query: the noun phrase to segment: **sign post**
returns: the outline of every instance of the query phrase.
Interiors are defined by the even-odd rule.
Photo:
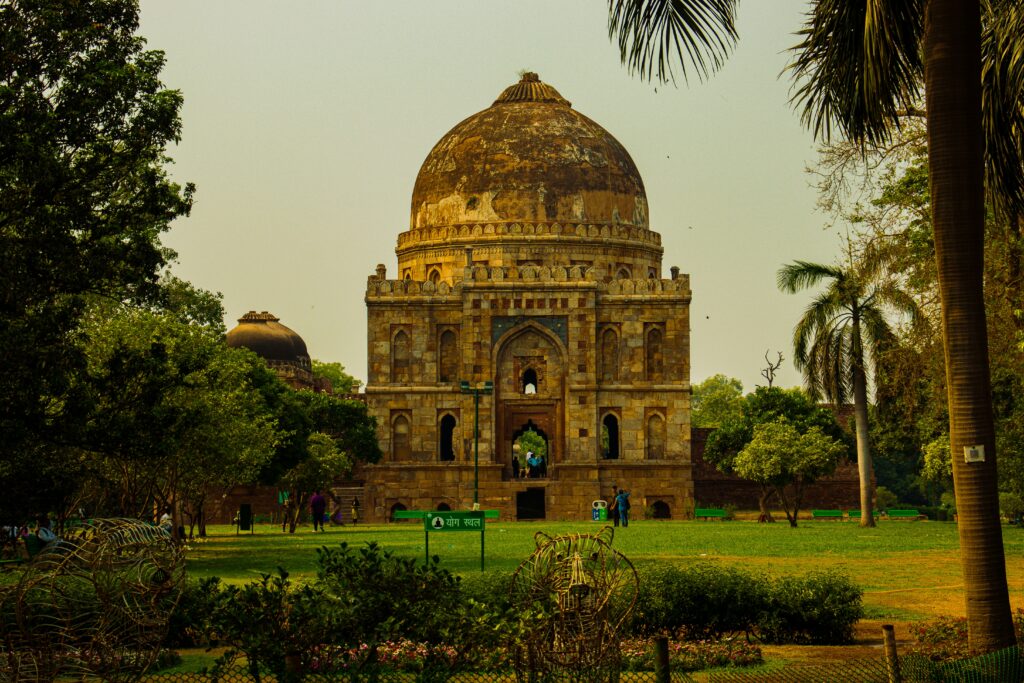
[[[480,563],[481,571],[485,571],[485,519],[498,519],[499,514],[497,510],[445,511],[429,511],[412,510],[408,511],[396,511],[394,519],[422,519],[424,523],[425,543],[425,559],[429,564],[429,539],[431,533],[440,532],[479,531],[480,535]]]

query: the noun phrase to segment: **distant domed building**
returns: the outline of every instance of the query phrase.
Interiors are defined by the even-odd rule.
[[[461,381],[477,387],[492,381],[494,393],[479,397],[479,487],[481,507],[500,509],[503,519],[588,519],[593,500],[609,498],[613,484],[630,489],[634,517],[649,509],[660,517],[682,518],[691,509],[689,279],[676,268],[663,278],[661,236],[649,228],[647,201],[641,176],[625,148],[599,125],[575,110],[555,89],[528,72],[484,110],[460,122],[435,145],[424,162],[414,185],[409,230],[397,236],[398,276],[389,280],[382,264],[367,282],[368,350],[367,404],[377,421],[384,460],[365,469],[365,512],[371,520],[383,520],[402,509],[466,508],[472,503],[474,482],[474,399],[460,390]],[[545,438],[549,454],[545,478],[513,478],[513,443],[528,429]]]
[[[250,311],[238,320],[238,325],[227,333],[226,340],[227,345],[232,348],[247,348],[265,360],[268,366],[284,381],[292,387],[298,389],[313,389],[314,385],[311,362],[304,340],[295,332],[279,322],[279,318],[266,311],[260,312]]]

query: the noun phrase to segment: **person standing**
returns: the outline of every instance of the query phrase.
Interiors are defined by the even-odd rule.
[[[618,527],[620,521],[618,507],[618,502],[617,498],[618,494],[618,488],[613,485],[613,493],[611,497],[611,501],[609,507],[609,514],[615,528]]]
[[[354,497],[352,500],[351,511],[352,524],[355,525],[358,521],[359,513],[359,509],[360,505],[358,499]]]
[[[324,520],[324,516],[326,509],[326,499],[320,494],[319,490],[316,490],[310,500],[310,505],[311,515],[313,519],[313,531],[325,531],[323,524]]]
[[[628,527],[630,506],[629,499],[630,493],[624,489],[620,489],[616,497],[616,505],[619,518],[623,527]]]

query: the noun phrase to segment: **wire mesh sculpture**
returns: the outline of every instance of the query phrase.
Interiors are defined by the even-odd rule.
[[[568,534],[552,538],[542,532],[536,533],[537,550],[515,571],[510,588],[513,604],[519,606],[525,615],[523,632],[511,648],[518,681],[561,680],[593,683],[618,680],[621,661],[619,632],[635,606],[639,583],[637,574],[629,559],[611,547],[614,531],[607,526],[595,534]]]
[[[51,543],[27,565],[18,583],[0,588],[0,683],[11,681],[51,681],[59,677],[74,679],[97,678],[118,683],[136,680],[152,665],[166,636],[169,617],[185,575],[182,554],[165,530],[133,519],[97,519],[84,524],[63,539]]]

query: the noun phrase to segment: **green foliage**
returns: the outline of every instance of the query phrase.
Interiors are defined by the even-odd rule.
[[[691,422],[694,427],[719,427],[724,424],[737,420],[742,415],[742,383],[737,379],[716,374],[693,387],[691,403]]]
[[[633,631],[641,635],[662,633],[688,640],[714,639],[741,634],[754,635],[769,643],[796,643],[839,644],[852,641],[855,623],[863,616],[862,591],[843,575],[832,572],[812,572],[805,575],[775,579],[737,569],[702,563],[684,567],[658,564],[641,571],[641,588],[632,624]]]
[[[324,362],[312,359],[312,371],[315,378],[325,380],[329,383],[333,392],[337,394],[347,395],[357,393],[361,385],[361,381],[347,373],[342,365],[337,362]]]
[[[192,186],[179,187],[166,176],[166,147],[179,139],[181,94],[164,88],[158,77],[165,61],[161,52],[144,50],[144,40],[136,34],[139,10],[134,0],[87,0],[70,4],[57,0],[30,3],[4,3],[0,10],[0,54],[0,179],[0,358],[5,369],[0,378],[0,490],[20,492],[0,503],[0,513],[56,508],[73,492],[78,458],[68,456],[67,446],[79,444],[80,430],[88,421],[88,404],[77,389],[86,363],[79,328],[87,296],[98,295],[124,301],[150,302],[159,298],[158,273],[172,253],[160,246],[159,236],[175,218],[189,213]]]
[[[742,667],[763,664],[762,648],[739,638],[725,638],[720,640],[704,640],[696,642],[672,641],[668,642],[669,665],[671,671],[696,671],[717,667]],[[631,639],[621,643],[623,670],[647,672],[655,670],[655,646],[653,640],[638,640]]]
[[[1019,522],[1024,515],[1024,498],[1015,493],[1003,492],[999,496],[999,506],[1001,514],[1009,520],[1015,520]]]
[[[733,465],[736,474],[773,489],[779,497],[791,526],[797,526],[797,519],[801,505],[804,487],[817,479],[834,471],[839,457],[845,452],[845,445],[824,434],[819,427],[812,427],[802,434],[784,419],[779,421],[755,425],[753,439],[736,455]]]
[[[899,501],[898,497],[894,493],[883,486],[878,486],[875,491],[877,509],[881,511],[885,511],[897,505]]]
[[[520,452],[524,453],[531,451],[536,455],[545,458],[547,457],[547,442],[535,431],[528,429],[518,438],[516,443],[520,445]]]
[[[180,587],[177,595],[167,595],[164,603],[173,605],[169,617],[167,638],[163,645],[173,648],[191,648],[203,646],[218,638],[211,623],[211,618],[219,603],[219,594],[224,589],[220,579],[215,576],[198,580],[186,580]]]
[[[928,443],[923,450],[923,462],[921,476],[927,481],[939,483],[952,482],[952,466],[949,435],[946,434]]]
[[[774,581],[769,592],[769,598],[766,613],[759,623],[760,635],[766,642],[812,644],[836,644],[847,643],[853,640],[855,624],[863,617],[862,590],[847,577],[834,571],[812,572],[800,577],[783,577]]]
[[[740,407],[740,415],[721,424],[708,438],[704,455],[705,460],[726,473],[732,473],[735,456],[748,445],[753,438],[755,425],[775,422],[782,417],[802,434],[816,426],[825,434],[833,439],[849,445],[850,437],[837,423],[831,412],[815,403],[808,394],[800,389],[784,389],[776,387],[758,387],[755,391],[743,398]]]

